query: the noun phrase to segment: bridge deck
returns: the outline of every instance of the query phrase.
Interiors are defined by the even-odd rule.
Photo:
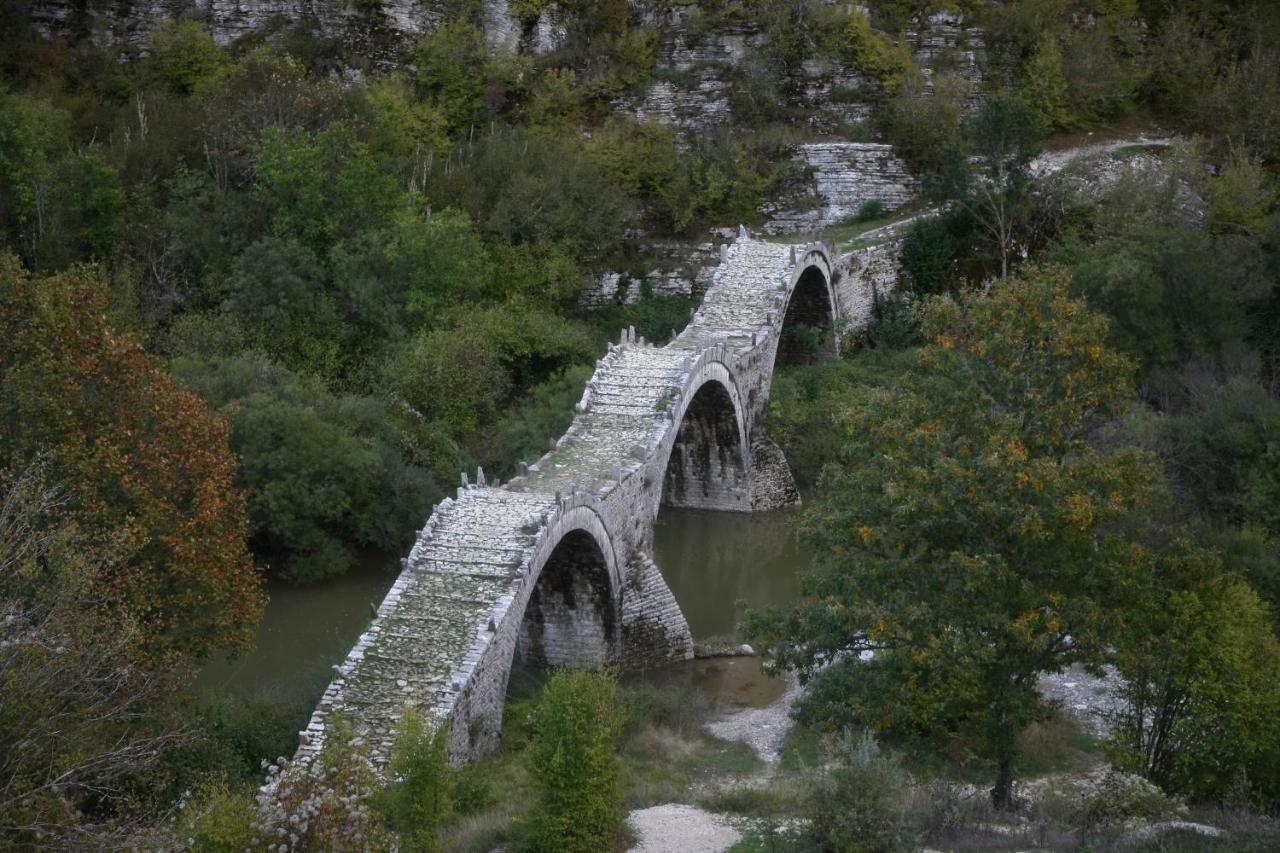
[[[325,693],[305,734],[298,755],[305,759],[321,747],[330,715],[342,714],[368,737],[375,762],[386,761],[403,707],[420,707],[442,720],[461,702],[479,702],[467,693],[491,644],[511,643],[512,602],[523,609],[539,551],[554,524],[566,512],[566,500],[633,501],[636,485],[679,423],[674,421],[693,368],[710,353],[729,360],[745,357],[777,336],[797,263],[796,248],[743,238],[730,246],[710,288],[686,330],[662,348],[626,341],[610,348],[590,382],[572,426],[554,449],[504,488],[487,488],[483,483],[459,489],[457,498],[443,502],[429,519],[369,630],[361,637]],[[772,370],[772,349],[763,370]]]

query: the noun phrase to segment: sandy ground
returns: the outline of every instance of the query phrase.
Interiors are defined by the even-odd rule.
[[[721,853],[740,841],[743,836],[723,817],[689,805],[667,804],[631,812],[628,819],[637,837],[637,844],[631,849],[631,853]]]
[[[795,703],[801,694],[801,687],[794,675],[787,675],[787,688],[781,697],[763,708],[749,708],[724,715],[708,723],[707,727],[712,734],[723,739],[745,743],[753,748],[761,759],[772,764],[778,761],[782,745],[793,723],[790,716]]]

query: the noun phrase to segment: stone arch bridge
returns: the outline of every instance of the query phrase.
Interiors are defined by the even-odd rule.
[[[440,503],[422,530],[370,628],[362,635],[326,690],[300,742],[299,757],[306,762],[323,744],[327,722],[339,713],[363,735],[376,764],[385,765],[402,712],[409,706],[449,726],[448,748],[454,760],[465,760],[496,747],[510,668],[515,656],[550,665],[618,663],[635,667],[693,656],[688,625],[651,557],[654,523],[661,505],[745,512],[776,507],[799,499],[784,457],[760,431],[775,362],[791,340],[783,331],[797,323],[838,329],[843,319],[832,255],[823,245],[791,246],[755,240],[743,229],[734,244],[723,247],[714,280],[686,329],[665,347],[654,347],[630,331],[599,361],[567,433],[544,456],[506,484],[470,482],[464,473],[456,497]]]

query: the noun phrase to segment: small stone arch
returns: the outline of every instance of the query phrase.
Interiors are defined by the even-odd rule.
[[[812,263],[800,269],[788,293],[782,321],[778,331],[779,339],[774,365],[801,363],[838,356],[838,302],[831,286],[831,276],[827,264]],[[811,330],[818,330],[821,336],[814,341]]]
[[[725,364],[712,360],[694,371],[673,422],[677,425],[668,443],[663,466],[660,505],[727,511],[751,511],[749,434],[747,417],[735,379]]]

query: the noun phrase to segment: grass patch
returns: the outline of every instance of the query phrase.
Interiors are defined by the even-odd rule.
[[[826,750],[823,742],[824,736],[815,730],[797,723],[789,731],[780,750],[780,766],[783,771],[790,773],[800,773],[817,770],[822,767],[826,760]]]
[[[1066,772],[1090,769],[1101,761],[1103,756],[1103,744],[1094,737],[1073,718],[1061,713],[1046,721],[1030,725],[1018,737],[1020,754],[1015,771],[1024,778],[1034,778],[1058,772]]]

